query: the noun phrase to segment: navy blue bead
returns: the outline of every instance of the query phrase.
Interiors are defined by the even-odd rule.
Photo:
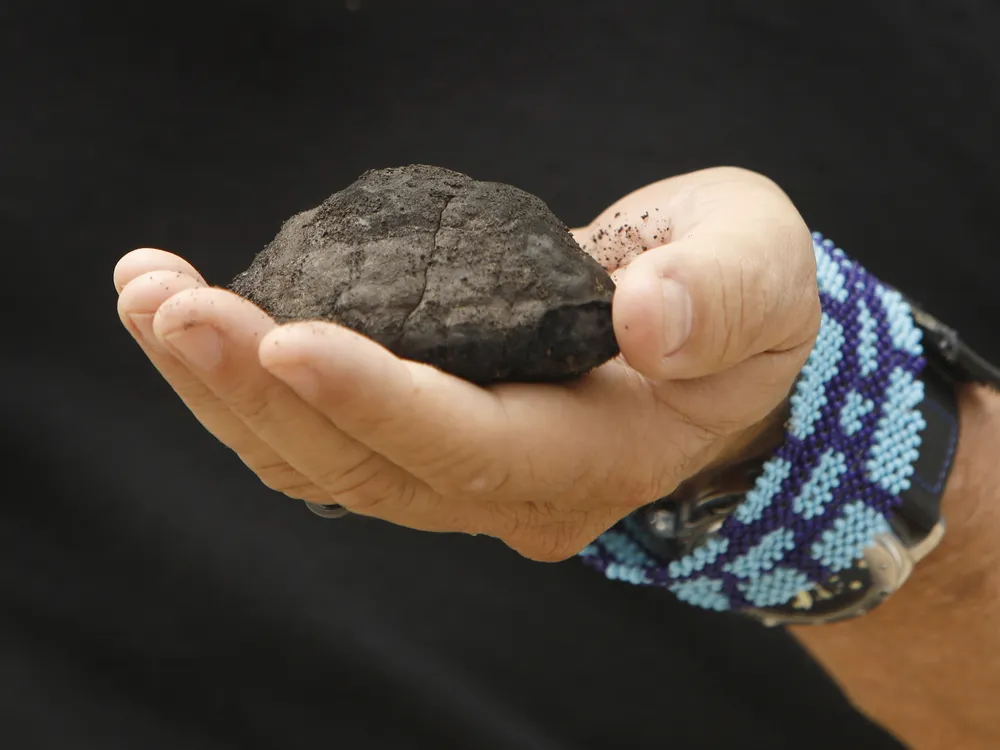
[[[720,594],[732,609],[750,605],[743,592],[756,590],[739,577],[756,568],[736,565],[728,573],[724,568],[756,550],[766,536],[784,528],[792,534],[793,548],[778,552],[783,577],[772,577],[759,588],[772,596],[777,581],[798,581],[789,571],[797,571],[813,583],[824,581],[831,571],[811,555],[812,546],[830,532],[843,537],[836,542],[837,556],[857,552],[864,541],[853,521],[838,527],[841,511],[849,506],[866,507],[885,516],[899,505],[900,498],[884,490],[868,474],[867,465],[891,385],[890,374],[898,368],[917,377],[925,364],[922,357],[894,346],[889,318],[880,289],[889,289],[817,234],[813,234],[824,315],[842,328],[843,340],[835,370],[813,369],[814,375],[823,372],[831,376],[822,386],[821,398],[816,402],[804,391],[805,374],[796,387],[803,404],[815,403],[810,434],[801,440],[790,433],[771,459],[790,466],[776,492],[769,490],[769,501],[752,523],[743,523],[734,515],[726,520],[717,536],[728,541],[728,547],[712,561],[678,578],[668,572],[669,560],[651,559],[643,578],[655,585],[669,586],[681,579],[698,580],[697,591],[712,591],[711,597],[692,597],[718,608]],[[824,505],[823,512],[806,518],[794,511],[796,497],[802,492],[823,454],[832,448],[844,455],[847,464],[832,501]],[[848,436],[839,417],[852,391],[871,402],[873,407],[859,419],[861,427]],[[603,571],[621,562],[599,537],[582,558],[589,565]],[[873,345],[877,369],[862,377],[860,347],[863,343],[869,364]],[[874,324],[866,323],[875,338],[864,343],[859,300]],[[819,351],[822,342],[835,340],[822,335],[809,361],[831,362],[829,355]],[[842,301],[824,291],[824,284],[839,283],[838,295],[848,292]],[[635,537],[635,527],[622,521],[614,530]],[[892,466],[908,467],[909,456],[901,451]],[[890,300],[897,325],[900,321],[897,303]]]

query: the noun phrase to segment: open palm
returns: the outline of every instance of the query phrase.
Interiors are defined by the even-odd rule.
[[[781,405],[815,340],[820,315],[810,234],[788,197],[769,180],[741,169],[717,168],[656,182],[621,199],[574,236],[615,276],[614,327],[623,355],[570,384],[507,384],[483,389],[426,365],[400,359],[371,340],[333,323],[309,322],[280,326],[254,305],[228,291],[208,286],[187,261],[161,250],[141,249],[124,256],[115,270],[119,315],[151,361],[207,429],[233,450],[270,487],[293,498],[321,504],[338,503],[355,512],[418,529],[490,534],[532,559],[557,560],[572,555],[629,512],[669,493],[681,482],[710,465],[736,457]]]

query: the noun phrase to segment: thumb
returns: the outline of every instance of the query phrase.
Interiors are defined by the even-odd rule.
[[[727,369],[760,353],[790,351],[811,341],[819,326],[819,309],[811,236],[803,223],[798,222],[734,230],[707,227],[639,255],[619,273],[613,308],[614,330],[624,357],[633,368],[654,381],[697,378]]]

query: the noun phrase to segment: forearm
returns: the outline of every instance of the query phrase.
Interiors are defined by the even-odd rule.
[[[1000,394],[970,386],[961,392],[961,434],[954,468],[941,504],[948,531],[938,548],[919,564],[909,582],[884,605],[864,617],[835,625],[795,628],[791,631],[839,683],[858,708],[915,748],[964,748],[1000,748],[1000,488]]]

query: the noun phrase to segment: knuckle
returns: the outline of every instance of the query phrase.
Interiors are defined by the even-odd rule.
[[[241,384],[234,387],[226,399],[233,410],[246,420],[252,423],[260,423],[269,417],[269,399],[266,392],[246,384]]]
[[[377,481],[382,469],[378,455],[373,452],[368,452],[347,468],[339,467],[330,470],[320,480],[320,484],[333,495],[340,495],[360,493]]]
[[[392,521],[399,519],[400,514],[404,513],[413,506],[417,495],[416,488],[409,483],[386,486],[364,485],[351,493],[352,497],[347,497],[346,493],[334,496],[353,511],[365,515]]]
[[[214,420],[220,415],[226,415],[229,410],[219,398],[200,381],[194,380],[190,382],[186,382],[175,387],[188,409],[201,420]],[[228,434],[222,438],[227,444],[231,444]]]
[[[256,475],[265,486],[269,489],[283,494],[294,499],[306,500],[327,496],[319,488],[287,463],[280,462],[261,466],[252,467]]]
[[[248,423],[255,424],[260,424],[274,417],[273,411],[271,404],[277,394],[274,386],[270,387],[262,384],[251,377],[243,377],[237,372],[223,378],[218,386],[218,397],[227,407],[232,412]]]
[[[332,497],[353,511],[362,514],[392,520],[411,510],[420,495],[419,490],[415,483],[400,477],[392,469],[387,469],[381,457],[374,453],[370,453],[350,467],[332,472],[319,485]]]
[[[314,485],[303,488],[295,494],[284,493],[290,498],[307,502],[323,505],[335,502],[328,494],[320,488]]]

